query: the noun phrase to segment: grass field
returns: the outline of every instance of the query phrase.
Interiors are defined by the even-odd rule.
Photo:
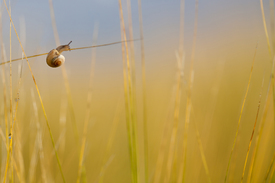
[[[231,2],[213,0],[209,1],[162,1],[156,0],[148,1],[114,0],[72,1],[64,2],[51,0],[39,3],[31,0],[25,2],[9,1],[4,0],[1,4],[0,41],[1,48],[0,117],[0,182],[53,182],[160,183],[249,182],[275,182],[275,148],[274,144],[275,104],[274,68],[275,38],[274,2],[266,0]],[[58,46],[70,43],[71,50],[62,52],[66,59],[65,63],[55,69],[46,64],[47,53]]]

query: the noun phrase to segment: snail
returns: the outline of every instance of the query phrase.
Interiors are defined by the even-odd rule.
[[[72,41],[70,41],[67,45],[63,45],[59,46],[55,49],[51,50],[48,54],[46,60],[47,64],[51,67],[58,67],[62,65],[65,61],[65,57],[62,55],[60,54],[64,51],[66,51],[70,50],[70,46],[69,46]]]

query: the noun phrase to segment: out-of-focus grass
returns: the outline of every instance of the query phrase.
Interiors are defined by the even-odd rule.
[[[227,173],[227,182],[245,182],[253,182],[274,181],[274,123],[273,94],[267,90],[272,90],[270,56],[274,54],[272,40],[267,36],[271,28],[267,23],[263,23],[261,12],[266,3],[258,4],[254,24],[246,21],[243,14],[235,14],[231,22],[218,21],[217,16],[225,17],[223,13],[212,15],[212,19],[205,19],[204,15],[210,15],[206,2],[200,0],[195,13],[195,2],[178,2],[178,16],[184,16],[178,24],[172,24],[167,17],[155,23],[156,16],[147,12],[156,12],[157,5],[148,7],[146,2],[142,1],[142,9],[145,13],[141,14],[141,1],[120,2],[121,8],[116,5],[117,17],[121,16],[121,38],[119,33],[114,41],[137,38],[141,35],[142,40],[104,47],[97,49],[96,68],[91,62],[90,49],[76,49],[85,45],[76,46],[71,52],[65,52],[67,81],[63,80],[61,68],[51,69],[45,63],[45,56],[29,59],[37,87],[33,83],[29,69],[24,66],[20,73],[15,72],[19,67],[19,61],[12,62],[11,76],[9,80],[9,65],[5,64],[1,65],[0,131],[1,135],[0,182],[4,181],[5,171],[9,182],[61,182],[62,178],[45,119],[51,127],[51,132],[66,182],[140,182],[223,182]],[[1,62],[7,62],[4,53],[9,43],[4,37],[1,42]],[[263,13],[267,22],[274,26],[274,15],[265,8]],[[14,41],[12,48],[8,53],[14,58],[18,58],[18,43]],[[12,146],[10,168],[6,169],[9,145],[12,140]],[[251,76],[251,64],[257,42],[258,43],[253,72]],[[8,19],[3,10],[3,30],[7,29]],[[39,97],[33,87],[39,88],[44,108],[39,103]],[[51,48],[42,45],[42,54]],[[40,54],[33,50],[29,50],[27,55]],[[92,74],[92,86],[89,90],[90,74]],[[261,106],[258,105],[260,92],[262,95]],[[86,140],[75,138],[77,133]],[[32,38],[28,37],[27,42],[33,43]],[[17,39],[12,31],[11,39]],[[217,22],[228,27],[223,29]],[[13,127],[11,121],[15,121],[13,130],[8,130]],[[246,84],[251,80],[249,90]],[[46,110],[48,120],[43,116]],[[196,35],[192,38],[193,31],[197,31]],[[263,74],[266,82],[262,85]],[[255,124],[256,114],[259,120]],[[13,112],[7,111],[10,106]],[[73,40],[73,44],[77,44],[77,40]],[[11,139],[7,136],[12,132]],[[98,42],[102,44],[100,36]],[[67,96],[69,84],[69,98]],[[243,115],[239,121],[241,111]],[[83,17],[85,24],[87,19]],[[57,23],[55,29],[59,28]]]

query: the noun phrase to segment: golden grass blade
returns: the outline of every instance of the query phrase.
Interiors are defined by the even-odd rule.
[[[274,22],[275,24],[274,15],[274,2],[273,0],[269,0],[270,10],[270,24],[271,34],[271,38],[272,42],[271,40],[273,50],[273,54],[274,54],[275,48],[275,26]]]
[[[13,164],[19,180],[19,182],[24,182],[20,174],[15,161],[13,156],[11,156],[12,161],[13,159],[14,164]],[[6,140],[4,134],[2,130],[2,128],[0,128],[0,135],[2,139],[4,145],[7,151],[9,150],[9,149],[5,142],[6,142]]]
[[[269,81],[267,92],[267,96],[265,101],[265,105],[263,110],[264,112],[262,119],[260,123],[260,128],[257,134],[255,149],[251,161],[252,162],[250,166],[250,170],[249,170],[247,182],[250,183],[250,181],[252,181],[254,173],[254,165],[257,157],[260,141],[261,143],[262,133],[263,135],[263,130],[266,120],[267,115],[272,94],[272,90],[270,90],[271,85],[273,80],[272,78],[272,74],[271,74],[271,75]],[[274,68],[275,60],[275,56],[273,59],[273,64],[271,69],[271,73],[272,73]]]
[[[274,167],[275,153],[274,154],[270,164],[267,172],[265,178],[265,182],[267,182],[267,181],[269,174],[272,179],[271,173],[272,175],[272,170],[275,169],[271,167]]]
[[[60,41],[58,32],[57,30],[55,18],[53,5],[52,0],[49,0],[50,12],[52,24],[53,29],[54,33],[55,43],[56,41],[56,46],[59,46],[60,45]]]
[[[10,133],[11,133],[13,121],[13,109],[12,104],[13,100],[12,89],[12,69],[11,58],[12,52],[11,35],[11,21],[10,21],[9,38],[10,48],[9,46],[10,50],[10,125],[9,123],[10,129]],[[11,175],[10,175],[12,180],[10,181],[13,183],[13,168],[12,163],[13,165],[12,159],[10,163],[11,164],[11,168],[10,166],[11,171]],[[9,4],[10,14],[11,12],[10,0],[9,1]],[[12,145],[11,147],[11,156],[12,154]],[[11,160],[7,159],[7,164],[8,166],[8,161],[9,161]]]
[[[264,9],[263,5],[263,1],[261,0],[260,1],[261,7],[261,11],[262,15],[264,28],[267,42],[270,58],[272,59],[272,55],[271,48],[270,44],[269,39],[266,23]],[[272,72],[272,77],[273,99],[273,105],[274,115],[275,113],[275,91],[274,76],[274,69]],[[271,20],[274,20],[274,13],[275,12],[271,11],[271,16],[273,13],[273,17],[271,17]],[[272,31],[274,27],[274,26],[273,22],[271,25],[272,27]],[[274,124],[275,122],[275,114],[274,116]],[[273,36],[273,40],[274,42],[274,38]],[[272,35],[274,36],[273,32]],[[274,44],[273,46],[275,46]]]
[[[194,75],[194,64],[195,52],[197,35],[198,17],[198,8],[199,2],[200,1],[196,0],[195,11],[195,21],[194,26],[193,43],[191,57],[191,62],[190,69],[188,86],[187,91],[186,111],[185,116],[184,135],[183,150],[183,183],[185,180],[186,164],[187,150],[188,132],[190,119],[191,107],[191,91],[193,83]]]
[[[184,31],[183,27],[184,23],[184,0],[181,1],[180,16],[180,35],[179,49],[179,53],[176,54],[177,58],[178,65],[177,82],[176,96],[175,101],[174,112],[174,116],[173,129],[171,137],[169,151],[168,155],[167,170],[167,176],[166,180],[169,182],[172,169],[172,164],[174,157],[175,150],[176,140],[178,129],[179,114],[180,106],[181,85],[181,73],[183,73],[183,63],[184,59],[183,52],[183,41]],[[175,160],[174,163],[175,165]]]
[[[137,151],[136,132],[136,113],[134,105],[134,99],[132,82],[131,73],[131,68],[129,58],[129,51],[127,42],[125,42],[126,59],[127,67],[127,72],[128,82],[126,86],[128,85],[128,91],[129,95],[127,94],[126,93],[125,97],[129,97],[129,101],[127,98],[128,104],[129,102],[128,108],[129,106],[129,120],[127,123],[127,127],[130,131],[129,143],[130,147],[130,153],[132,153],[131,157],[132,177],[132,181],[133,183],[137,183],[138,181],[137,157]],[[123,40],[127,40],[126,35],[124,20],[122,8],[121,0],[118,0],[119,6],[120,17],[121,27],[121,39]],[[128,110],[126,104],[126,111]],[[124,55],[123,47],[122,51]],[[125,88],[125,83],[124,86]],[[126,118],[127,120],[127,115]]]
[[[36,135],[33,149],[31,157],[29,172],[29,177],[28,181],[29,183],[33,183],[35,179],[35,175],[37,174],[36,169],[37,169],[38,153],[38,149],[37,145],[38,141],[37,135]]]
[[[117,103],[115,114],[114,119],[113,117],[113,122],[110,134],[106,148],[103,158],[103,159],[100,172],[99,175],[99,181],[97,182],[101,183],[103,182],[103,178],[106,168],[106,164],[108,164],[109,159],[114,155],[108,158],[108,156],[110,156],[110,152],[117,129],[121,113],[122,109],[122,99],[121,97]]]
[[[200,136],[196,122],[195,120],[194,122],[196,134],[196,136],[200,152],[202,161],[204,166],[205,172],[209,183],[211,183],[212,182],[210,177],[209,170],[206,159],[203,148]],[[192,110],[193,112],[193,108],[192,106]]]
[[[66,136],[66,129],[67,115],[68,107],[68,103],[65,96],[62,96],[60,110],[60,114],[59,121],[60,129],[62,129],[62,131],[60,135],[60,138],[62,134],[62,136]],[[60,146],[59,150],[61,155],[64,155],[65,151],[66,138],[62,138],[60,142]]]
[[[176,85],[174,89],[175,90],[173,90],[169,105],[168,106],[168,110],[166,115],[166,119],[162,137],[160,147],[158,153],[157,158],[153,180],[149,182],[158,183],[159,183],[161,179],[161,175],[162,169],[164,163],[165,151],[167,148],[169,140],[168,140],[170,128],[169,130],[170,120],[171,116],[172,117],[175,95],[176,97]]]
[[[81,172],[83,165],[83,161],[84,153],[87,137],[87,131],[90,118],[92,99],[93,89],[93,85],[94,71],[96,60],[96,49],[92,50],[91,69],[90,74],[90,78],[88,94],[87,100],[86,113],[84,124],[83,132],[82,143],[81,147],[79,160],[78,171],[77,183],[80,183],[81,173]],[[93,37],[93,41],[96,45],[97,42],[98,32],[98,28],[96,25],[95,28]]]
[[[177,80],[176,89],[175,103],[174,110],[173,127],[171,136],[169,149],[168,153],[167,168],[167,174],[166,181],[169,183],[172,170],[172,167],[174,156],[176,144],[176,139],[178,130],[179,114],[180,107],[181,89],[181,74],[183,71],[183,67],[180,66],[180,64],[178,64]],[[184,57],[181,58],[177,57],[178,59],[177,61],[183,65],[184,59]]]
[[[2,76],[3,90],[4,110],[5,126],[5,132],[6,146],[8,146],[8,134],[9,136],[8,129],[8,115],[7,98],[7,93],[6,78],[6,74],[5,67],[6,66],[2,65]],[[0,24],[1,28],[0,26],[1,46],[1,58],[3,62],[6,58],[5,57],[5,53],[2,32],[2,14],[0,14]],[[7,148],[7,152],[8,154],[8,150]]]
[[[125,52],[125,45],[123,44],[121,44],[122,55],[123,65],[123,70],[124,94],[125,109],[126,123],[127,130],[128,142],[129,152],[130,156],[131,172],[132,181],[135,179],[133,173],[133,169],[134,171],[132,160],[133,162],[132,150],[133,152],[132,148],[131,143],[132,145],[132,137],[131,133],[132,129],[131,125],[130,116],[129,98],[128,90],[127,75],[127,67],[125,57],[126,57]],[[123,33],[121,30],[121,39],[123,39]],[[122,25],[121,26],[122,28]]]
[[[197,123],[196,125],[196,120],[194,120],[194,123],[196,135],[197,142],[198,144],[201,157],[205,172],[209,183],[211,183],[212,182],[210,177],[209,170],[205,155],[202,144],[200,134],[198,130]],[[191,111],[193,116],[195,117],[194,108],[193,109],[192,101],[190,101],[190,105]],[[183,176],[183,174],[182,174],[178,176],[178,180],[177,182],[179,183],[184,181],[186,180],[182,180]],[[183,171],[183,162],[180,168],[180,171]],[[186,92],[187,94],[187,91]]]
[[[147,107],[146,82],[146,78],[145,59],[144,42],[143,27],[142,8],[141,0],[138,0],[139,21],[140,32],[141,46],[141,56],[142,74],[142,83],[143,109],[143,124],[144,142],[144,163],[145,179],[145,183],[148,183],[149,181],[148,159],[148,136],[147,111]]]
[[[241,183],[243,182],[245,171],[248,158],[249,152],[250,152],[250,148],[252,143],[252,141],[254,134],[257,122],[260,109],[261,102],[262,92],[264,82],[264,78],[263,78],[261,90],[260,94],[260,98],[259,100],[257,112],[255,121],[253,129],[250,140],[248,148],[246,157],[243,170],[241,181]]]
[[[253,60],[250,73],[248,83],[246,90],[246,91],[242,105],[240,114],[238,122],[237,129],[234,140],[230,155],[229,160],[227,166],[226,174],[225,176],[224,183],[226,183],[229,170],[230,165],[233,152],[235,147],[238,134],[239,130],[240,123],[242,118],[242,114],[244,109],[244,107],[248,93],[251,81],[252,73],[255,61],[257,51],[257,47],[258,45],[257,43],[255,50],[253,58]]]
[[[273,178],[273,175],[275,170],[275,166],[272,166],[271,172],[268,183],[271,183]]]
[[[272,56],[270,44],[268,35],[266,23],[265,19],[265,15],[264,11],[263,2],[264,1],[260,0],[261,7],[261,11],[262,15],[264,28],[267,42],[268,46],[269,53],[270,57]]]
[[[138,172],[139,172],[137,164],[138,160],[137,145],[136,138],[137,140],[137,134],[136,136],[137,131],[136,129],[137,121],[136,110],[137,112],[136,105],[137,107],[136,100],[136,76],[135,61],[134,42],[131,41],[130,44],[130,52],[128,52],[128,46],[127,42],[125,42],[126,50],[126,54],[130,54],[130,62],[131,60],[130,67],[130,71],[127,72],[131,75],[131,80],[132,84],[130,85],[129,85],[132,89],[132,96],[130,99],[133,113],[132,117],[132,121],[133,125],[132,124],[133,129],[132,134],[133,132],[133,137],[134,151],[136,158],[137,180],[138,182]],[[129,39],[132,40],[134,39],[133,34],[132,18],[131,7],[131,0],[128,0],[126,1],[127,5],[128,16],[129,32]],[[123,21],[123,27],[124,39],[127,40],[126,35],[124,20]],[[121,9],[121,14],[123,18],[122,6]],[[126,57],[129,59],[129,56]]]
[[[27,57],[21,42],[15,27],[11,17],[11,15],[7,7],[6,2],[5,0],[4,1],[4,3],[7,11],[9,15],[10,20],[12,24],[13,28],[15,32],[21,48],[26,60],[30,71],[35,85],[36,87],[37,92],[40,100],[41,105],[44,115],[48,129],[48,130],[50,134],[51,139],[53,147],[55,150],[56,158],[59,166],[59,170],[60,170],[62,176],[63,182],[66,182],[65,179],[62,169],[60,161],[55,147],[55,143],[52,134],[49,124],[47,116],[45,110],[40,93],[34,76],[32,71]],[[10,145],[9,149],[11,148],[12,144],[12,139],[13,139],[12,137],[10,141]],[[9,155],[11,153],[8,153],[8,157]],[[4,180],[6,179],[5,177]]]

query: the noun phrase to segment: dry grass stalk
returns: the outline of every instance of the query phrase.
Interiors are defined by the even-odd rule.
[[[141,0],[138,0],[139,21],[140,32],[141,46],[141,56],[142,74],[142,87],[143,113],[143,125],[144,143],[144,163],[145,179],[145,183],[148,183],[149,181],[148,159],[148,136],[147,111],[147,107],[146,82],[146,77],[145,60],[144,43],[143,26],[142,9]]]
[[[174,162],[175,164],[174,154],[176,151],[175,152],[176,139],[178,130],[179,114],[180,106],[181,86],[182,80],[181,82],[182,77],[184,61],[183,49],[184,41],[183,43],[184,31],[184,0],[181,1],[180,12],[180,37],[179,48],[179,52],[176,52],[177,61],[178,65],[177,82],[176,96],[175,97],[174,116],[173,129],[171,137],[169,151],[168,155],[167,170],[167,176],[166,181],[170,182],[170,177],[172,169],[172,163],[174,158]]]
[[[228,163],[225,177],[224,182],[226,183],[229,170],[230,165],[233,152],[235,147],[238,134],[239,130],[240,123],[241,121],[244,108],[244,107],[248,93],[250,85],[252,74],[253,69],[255,61],[257,50],[257,46],[259,45],[256,45],[255,51],[254,53],[253,60],[251,68],[248,82],[245,95],[243,101],[241,109],[239,118],[236,132],[232,148],[230,154],[229,160]]]
[[[259,113],[260,109],[261,102],[262,92],[264,81],[264,80],[263,78],[261,90],[260,97],[259,101],[258,106],[256,117],[253,129],[250,140],[248,148],[246,157],[244,166],[241,180],[241,183],[243,182],[245,171],[248,158],[249,152],[250,152],[250,148],[252,143],[252,141],[254,134],[256,126]]]
[[[206,159],[203,148],[200,135],[198,129],[196,121],[194,121],[195,128],[197,141],[198,143],[199,149],[201,156],[203,164],[207,178],[208,182],[210,183],[212,182],[210,177],[208,165]],[[193,112],[193,107],[192,110]]]
[[[194,75],[194,64],[195,52],[197,35],[198,17],[198,7],[199,3],[198,0],[196,0],[195,9],[195,17],[194,30],[192,48],[191,58],[191,62],[190,69],[188,86],[187,91],[187,96],[185,118],[184,133],[183,152],[183,183],[185,180],[186,164],[187,150],[188,132],[190,119],[191,107],[191,92],[193,83]]]
[[[9,136],[8,129],[8,115],[7,98],[7,94],[6,77],[5,67],[6,66],[2,65],[2,79],[3,87],[3,91],[4,101],[3,99],[4,105],[4,110],[5,126],[5,132],[6,146],[8,146],[8,134]],[[0,27],[1,25],[0,29],[1,43],[1,55],[2,63],[5,59],[6,61],[5,54],[2,32],[2,14],[0,14]],[[7,152],[8,154],[8,150],[7,148]]]
[[[134,100],[133,87],[131,74],[131,70],[128,47],[126,34],[124,20],[122,8],[121,0],[119,0],[119,7],[121,27],[121,39],[125,41],[126,60],[127,66],[127,71],[128,83],[125,85],[128,86],[128,90],[124,90],[124,91],[128,91],[129,95],[127,94],[126,93],[125,98],[129,96],[129,101],[127,98],[128,104],[129,102],[128,108],[129,106],[129,121],[127,122],[128,130],[130,130],[130,134],[128,136],[130,135],[129,140],[130,150],[131,148],[130,153],[132,152],[131,159],[132,178],[132,182],[134,183],[138,182],[137,155],[137,150],[136,129],[136,113],[134,105]],[[127,105],[126,104],[126,114],[128,110]],[[124,56],[124,52],[123,49],[125,48],[121,48]],[[126,115],[126,119],[127,121],[127,117]]]
[[[110,160],[114,158],[114,155],[111,155],[110,152],[111,148],[113,144],[113,142],[115,138],[116,133],[119,122],[120,117],[122,110],[122,97],[117,103],[115,114],[114,119],[113,117],[113,122],[110,134],[106,148],[103,158],[101,169],[99,174],[99,178],[98,178],[100,183],[104,182],[103,181],[103,177],[106,169],[106,166]]]
[[[19,182],[24,182],[24,180],[21,176],[18,169],[16,162],[13,156],[11,156],[12,161],[13,159],[14,164],[13,164],[17,175],[19,180]],[[1,128],[0,129],[0,135],[2,139],[3,143],[3,145],[7,151],[9,150],[8,146],[4,143],[6,142],[5,136]]]
[[[169,150],[168,155],[167,170],[167,174],[166,181],[169,182],[170,180],[171,173],[175,150],[176,144],[176,139],[178,130],[179,114],[180,107],[181,89],[181,78],[182,78],[181,74],[183,71],[183,69],[184,57],[179,58],[179,56],[177,56],[178,66],[177,78],[176,91],[174,111],[173,126],[170,142]]]
[[[153,180],[149,182],[158,183],[159,183],[161,179],[162,168],[164,163],[165,151],[168,148],[166,148],[169,144],[169,131],[170,131],[169,127],[170,123],[169,124],[171,116],[172,117],[174,102],[175,104],[176,89],[176,85],[173,91],[170,102],[168,106],[168,111],[166,116],[166,120],[163,132],[163,135],[161,139],[161,142],[157,157],[157,158]]]
[[[260,123],[260,127],[259,130],[257,134],[255,146],[253,156],[252,154],[251,162],[248,175],[247,182],[249,183],[253,180],[254,170],[255,165],[254,165],[256,160],[259,148],[259,144],[260,144],[266,119],[269,108],[270,103],[272,95],[272,90],[270,90],[270,88],[272,80],[272,74],[271,77],[270,76],[267,92],[267,96],[265,101],[265,105],[263,111],[264,111],[262,119]],[[274,56],[273,63],[271,70],[271,74],[274,68],[275,58]]]
[[[90,79],[88,93],[87,99],[86,114],[84,122],[83,134],[81,147],[79,160],[78,171],[77,183],[81,182],[80,181],[81,175],[81,171],[83,167],[83,161],[85,146],[86,146],[87,134],[88,126],[90,118],[91,113],[91,109],[93,89],[93,85],[94,71],[96,60],[96,49],[93,49],[92,52],[91,66]],[[93,37],[93,43],[96,44],[97,42],[98,32],[98,28],[99,27],[95,26]]]
[[[126,42],[136,41],[140,39],[135,39],[133,40],[120,41],[109,43],[98,45],[89,46],[83,47],[72,48],[70,49],[71,51],[76,50],[87,49],[101,47],[114,45],[119,44]],[[47,52],[48,53],[44,53],[28,56],[26,57],[28,58],[33,58],[46,55],[49,53]],[[14,59],[10,60],[13,62],[17,61],[22,60],[22,58],[16,58],[18,59]],[[9,61],[4,62],[0,63],[0,65],[8,64],[11,61]],[[23,57],[23,59],[25,59],[27,58]]]
[[[11,62],[12,58],[12,52],[11,35],[11,20],[10,23],[9,35],[10,47],[10,123],[9,125],[10,129],[10,133],[12,132],[13,118],[13,109],[12,105],[13,101],[12,88],[12,66]],[[13,162],[14,161],[10,160],[11,161],[10,163],[11,175],[10,173],[11,178],[11,182],[13,183],[14,179],[13,178]],[[9,1],[9,4],[10,14],[11,12],[10,0]],[[10,151],[11,153],[11,157],[13,153],[12,154],[12,146]],[[9,165],[8,164],[9,159],[7,158],[7,163],[5,164]],[[10,155],[6,156],[8,157]],[[7,166],[6,168],[8,168]]]
[[[48,129],[48,130],[50,134],[51,139],[53,147],[55,150],[56,157],[59,167],[62,177],[64,183],[65,181],[65,180],[61,166],[61,164],[55,147],[55,143],[53,139],[52,133],[50,128],[47,116],[45,110],[40,93],[34,76],[29,63],[25,52],[24,50],[21,42],[15,27],[11,17],[11,15],[7,7],[6,2],[5,0],[4,1],[4,3],[7,11],[14,30],[18,40],[21,48],[23,52],[25,57],[30,71],[35,85],[36,87],[37,92],[40,100],[41,105],[44,115]],[[11,138],[9,147],[9,151],[10,151],[12,144],[12,142],[13,138]],[[7,163],[6,167],[6,171],[7,172],[8,163]],[[6,173],[5,173],[4,182],[6,178]],[[9,155],[11,153],[8,153],[8,157]],[[9,159],[9,158],[10,157],[6,158]],[[8,162],[9,162],[10,161],[6,161]]]

